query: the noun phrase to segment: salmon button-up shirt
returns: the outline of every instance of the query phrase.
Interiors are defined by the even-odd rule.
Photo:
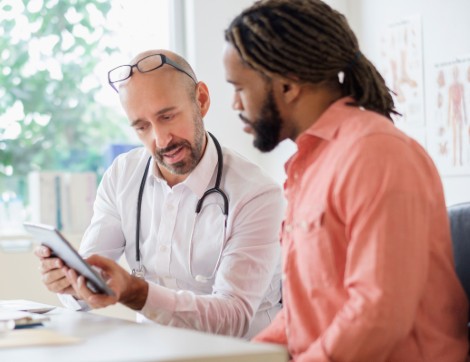
[[[268,328],[259,334],[254,340],[285,344],[295,362],[332,361],[396,362],[417,361],[464,361],[468,350],[467,333],[467,299],[454,271],[448,218],[440,178],[431,160],[421,146],[400,131],[387,119],[379,114],[348,105],[352,98],[345,98],[336,102],[305,132],[297,138],[298,151],[286,164],[287,180],[285,185],[288,207],[282,233],[283,255],[283,309]]]

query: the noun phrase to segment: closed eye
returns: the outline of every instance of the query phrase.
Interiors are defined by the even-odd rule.
[[[145,131],[149,126],[149,124],[148,122],[144,122],[140,121],[133,124],[132,126],[136,132],[141,133]]]
[[[171,121],[174,117],[174,115],[172,114],[162,114],[164,115],[160,115],[159,117],[161,121],[165,121],[166,122]]]

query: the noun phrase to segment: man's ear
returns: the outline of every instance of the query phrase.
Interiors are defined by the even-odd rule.
[[[281,79],[283,80],[279,80],[279,84],[281,92],[280,93],[281,98],[282,98],[285,103],[290,103],[296,100],[300,94],[301,88],[299,84],[298,83],[291,80],[285,79]]]
[[[210,106],[210,98],[209,91],[207,86],[204,82],[200,81],[197,85],[196,94],[196,100],[199,106],[200,110],[201,116],[204,117],[208,111]]]

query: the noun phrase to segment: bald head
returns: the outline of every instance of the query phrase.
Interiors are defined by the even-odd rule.
[[[195,114],[205,115],[210,103],[207,86],[202,82],[197,82],[192,68],[184,58],[168,50],[157,49],[142,52],[132,58],[127,65],[120,66],[110,71],[109,81],[115,87],[119,87],[119,96],[123,107],[131,123],[134,124],[142,119],[165,113],[171,109],[175,111],[189,106]]]
[[[187,61],[179,55],[168,50],[162,49],[155,49],[142,52],[133,57],[128,64],[135,65],[138,63],[138,68],[133,67],[131,71],[131,77],[117,84],[119,88],[127,88],[128,84],[136,83],[134,79],[146,76],[150,82],[150,86],[152,86],[152,80],[162,85],[162,78],[171,78],[171,86],[182,85],[193,99],[195,95],[195,89],[194,85],[197,84],[197,79],[194,71]],[[162,55],[161,59],[158,55]]]
[[[194,71],[188,62],[184,58],[177,54],[168,50],[162,49],[155,49],[153,50],[148,50],[140,53],[135,56],[130,60],[129,64],[135,64],[140,60],[148,56],[156,54],[162,54],[178,65],[179,67],[197,82],[197,79]]]

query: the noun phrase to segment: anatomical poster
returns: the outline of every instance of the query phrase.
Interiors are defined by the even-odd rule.
[[[380,36],[380,55],[378,67],[388,86],[394,93],[393,95],[397,111],[403,115],[400,117],[394,117],[394,121],[397,126],[411,136],[416,138],[424,147],[426,142],[425,117],[424,111],[423,62],[422,35],[421,18],[418,16],[411,18],[397,21],[384,28]]]
[[[428,150],[442,174],[448,175],[470,174],[470,59],[469,55],[434,64],[432,81],[427,88],[430,93],[429,97],[430,101],[427,107]]]

